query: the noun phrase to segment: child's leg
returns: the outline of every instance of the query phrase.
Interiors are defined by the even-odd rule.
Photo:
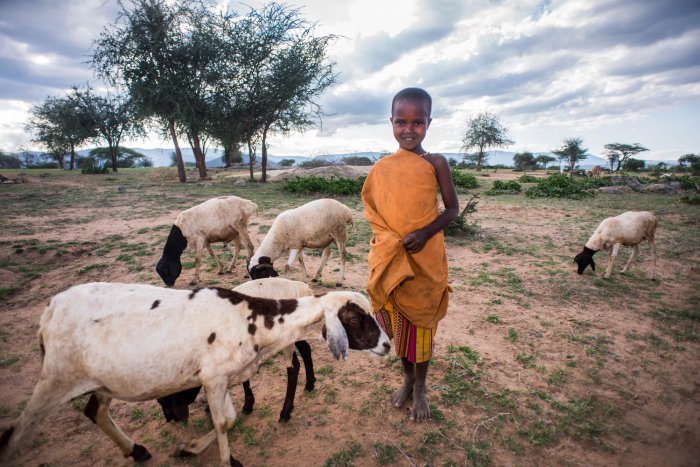
[[[410,418],[414,421],[421,422],[429,420],[431,415],[426,393],[426,381],[429,365],[429,361],[415,364],[415,381],[413,387],[413,404]]]
[[[406,357],[402,357],[401,359],[404,369],[404,381],[401,387],[391,395],[391,400],[393,405],[398,408],[401,408],[413,391],[416,378],[415,365],[411,362]]]

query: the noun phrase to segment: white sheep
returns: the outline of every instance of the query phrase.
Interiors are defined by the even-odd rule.
[[[114,423],[109,414],[111,400],[145,401],[199,385],[205,387],[214,429],[203,437],[178,447],[177,455],[198,454],[216,439],[219,447],[221,465],[240,465],[231,455],[226,432],[233,427],[237,415],[227,387],[248,380],[266,359],[298,340],[320,337],[315,324],[324,321],[322,333],[336,359],[347,358],[348,348],[368,351],[374,355],[385,356],[390,348],[389,339],[376,322],[368,299],[359,293],[346,291],[331,292],[323,295],[284,300],[255,298],[222,288],[206,288],[190,291],[136,284],[89,283],[73,287],[55,296],[45,310],[40,321],[39,342],[43,357],[42,373],[31,397],[19,419],[0,435],[0,464],[7,465],[8,460],[30,429],[36,426],[55,406],[82,395],[92,394],[83,412],[116,443],[124,455],[140,462],[150,458],[150,453],[124,434]]]
[[[347,239],[347,224],[353,225],[352,211],[348,207],[333,199],[319,199],[281,213],[276,217],[270,229],[249,262],[249,273],[252,279],[277,276],[277,272],[273,269],[273,262],[285,253],[289,251],[289,258],[285,266],[285,276],[297,257],[302,268],[305,282],[308,278],[301,249],[306,248],[323,249],[320,265],[312,280],[317,282],[330,253],[330,245],[334,241],[339,251],[341,264],[339,279],[335,286],[341,286],[344,279],[346,254],[345,243]]]
[[[650,243],[653,259],[651,280],[655,280],[656,256],[654,242],[655,231],[657,226],[657,218],[652,212],[644,211],[629,211],[617,216],[604,219],[599,225],[584,247],[583,251],[576,255],[574,260],[578,265],[578,274],[582,274],[589,264],[595,272],[595,263],[592,256],[601,249],[611,254],[604,278],[609,278],[612,270],[613,263],[618,253],[620,246],[632,246],[632,254],[621,272],[626,273],[632,261],[639,252],[639,244],[645,239]]]
[[[233,289],[234,291],[255,297],[277,299],[288,299],[314,295],[313,290],[304,282],[289,280],[277,277],[272,277],[244,282]],[[189,413],[188,405],[195,401],[201,387],[196,387],[157,399],[162,408],[166,421],[187,421]],[[286,394],[279,420],[283,422],[290,420],[293,409],[300,365],[292,346],[283,351],[286,361],[292,365],[287,367],[288,376]],[[306,379],[305,390],[312,391],[316,380],[314,372],[310,346],[307,342],[302,340],[294,344],[303,360],[305,369]],[[256,401],[248,380],[243,385],[245,400],[242,410],[243,414],[250,414]]]
[[[247,229],[250,218],[257,213],[258,207],[254,202],[234,196],[220,196],[206,201],[188,209],[179,214],[166,241],[161,259],[157,263],[156,270],[166,285],[172,286],[180,275],[182,267],[180,257],[187,246],[194,249],[196,255],[195,272],[190,284],[197,284],[200,278],[199,274],[202,251],[205,247],[217,263],[218,274],[223,274],[223,266],[211,246],[212,243],[233,244],[232,253],[232,260],[227,272],[233,272],[242,246],[241,237],[245,243],[249,259],[252,255],[254,248]]]

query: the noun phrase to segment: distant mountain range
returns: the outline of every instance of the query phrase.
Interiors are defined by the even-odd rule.
[[[321,159],[340,164],[346,157],[366,157],[373,161],[378,160],[383,153],[366,151],[358,152],[320,155],[312,157],[299,155],[285,156],[268,155],[268,167],[277,168],[283,159],[294,159],[295,165],[315,159]],[[170,166],[174,150],[160,148],[152,149],[130,148],[149,157],[155,167],[163,167]],[[513,166],[513,156],[517,153],[513,152],[495,150],[488,152],[488,165],[494,165]],[[223,150],[216,148],[209,148],[206,155],[207,167],[220,167],[224,165],[222,160]],[[589,169],[596,165],[604,167],[609,165],[607,159],[594,155],[590,155],[579,164],[582,169]],[[194,163],[194,158],[191,148],[182,148],[182,152],[185,163]],[[651,167],[663,161],[670,166],[677,165],[679,161],[673,160],[646,160],[647,167]],[[462,161],[463,153],[442,153],[446,158]],[[546,155],[556,157],[550,152],[535,152],[533,156]],[[87,156],[91,149],[87,149],[76,152],[81,156]],[[248,154],[243,154],[243,163],[248,164]],[[258,154],[257,158],[258,164],[262,156]],[[559,164],[555,160],[550,166]]]

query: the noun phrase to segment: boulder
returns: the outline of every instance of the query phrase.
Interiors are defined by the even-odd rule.
[[[629,186],[606,186],[598,188],[599,193],[616,194],[623,194],[634,193],[634,190]]]
[[[670,194],[674,195],[676,194],[680,194],[680,190],[677,189],[669,185],[665,184],[647,184],[641,186],[640,191],[650,193]]]

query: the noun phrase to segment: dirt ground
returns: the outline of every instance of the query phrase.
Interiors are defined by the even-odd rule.
[[[585,201],[531,201],[522,195],[484,196],[493,179],[513,179],[521,174],[491,171],[479,179],[481,197],[471,221],[478,225],[475,234],[446,240],[452,293],[447,315],[440,325],[427,386],[434,420],[419,425],[408,421],[408,403],[402,410],[391,407],[388,396],[401,383],[401,364],[391,357],[379,360],[355,351],[345,363],[334,362],[323,341],[311,343],[318,381],[314,393],[304,393],[302,370],[291,421],[282,425],[277,420],[284,396],[286,364],[280,356],[266,363],[252,382],[257,407],[228,434],[233,455],[245,465],[296,466],[327,465],[485,465],[700,466],[700,354],[698,315],[700,304],[700,220],[699,209],[682,205],[667,195],[608,195]],[[163,172],[153,171],[148,177],[128,173],[104,177],[32,176],[27,184],[0,187],[3,210],[0,233],[0,287],[7,291],[0,300],[0,430],[9,426],[25,405],[42,368],[36,335],[40,315],[51,296],[75,284],[96,281],[161,284],[154,270],[171,223],[184,207],[225,192],[259,201],[261,214],[249,225],[254,244],[258,246],[277,212],[312,198],[290,198],[277,188],[231,187],[230,173],[223,173],[207,186],[164,188]],[[81,414],[86,397],[52,410],[9,465],[130,465],[112,442]],[[611,280],[601,279],[608,256],[597,254],[598,271],[577,276],[572,260],[601,218],[633,208],[655,210],[660,219],[657,235],[657,282],[650,281],[651,255],[647,243],[627,275],[618,274],[630,254],[626,248],[617,259]],[[205,434],[210,426],[205,410],[206,396],[201,394],[192,409],[189,424],[165,422],[155,401],[139,403],[113,402],[111,413],[116,423],[154,456],[146,465],[216,465],[219,456],[215,443],[197,458],[181,460],[169,457],[176,442]],[[357,197],[338,198],[354,209],[356,223],[348,250],[350,254],[343,288],[364,291],[367,279],[368,228]],[[246,280],[241,263],[233,274],[218,276],[209,260],[201,284],[232,287]],[[315,291],[331,291],[339,270],[335,249]],[[187,264],[175,287],[184,289],[194,270]],[[57,209],[40,207],[41,200],[67,196]],[[230,389],[238,411],[243,403],[242,389]],[[310,273],[314,271],[320,257],[306,253]],[[113,187],[126,185],[126,194],[120,198]],[[459,194],[462,207],[474,192]],[[289,278],[302,280],[298,267]],[[192,252],[186,252],[185,261],[193,262]]]

